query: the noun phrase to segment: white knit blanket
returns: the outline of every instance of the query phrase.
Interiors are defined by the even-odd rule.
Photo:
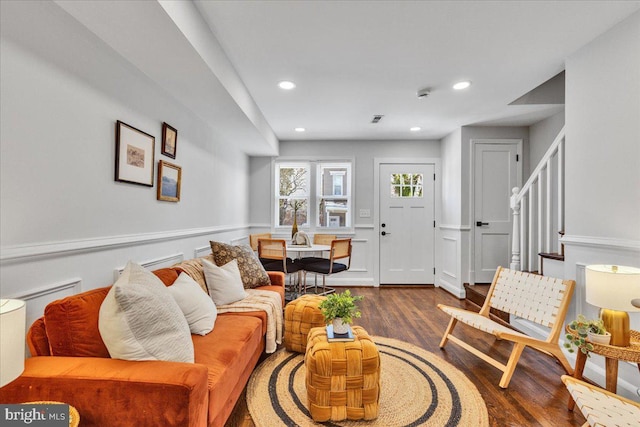
[[[283,310],[281,297],[277,292],[263,290],[247,289],[247,297],[234,303],[217,306],[218,313],[235,312],[266,311],[267,317],[266,340],[266,353],[273,353],[277,349],[277,345],[282,343]]]

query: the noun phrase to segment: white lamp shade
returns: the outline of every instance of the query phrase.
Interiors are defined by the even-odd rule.
[[[631,302],[632,300],[640,297],[640,269],[632,267],[605,265],[591,265],[586,267],[586,301],[591,304],[598,307],[613,310],[632,312],[640,311],[640,308],[634,306]]]
[[[26,306],[23,301],[11,299],[0,299],[0,387],[4,386],[21,375],[24,369],[25,353]]]

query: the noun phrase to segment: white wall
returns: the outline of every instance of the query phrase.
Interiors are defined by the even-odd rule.
[[[46,22],[35,22],[32,28],[16,28],[2,23],[0,85],[1,94],[0,167],[0,234],[2,251],[0,275],[1,297],[24,297],[37,292],[27,305],[36,307],[65,294],[107,285],[112,282],[114,268],[121,267],[130,259],[141,261],[158,260],[159,265],[176,262],[178,257],[193,258],[196,248],[206,247],[209,239],[232,240],[247,235],[249,168],[248,157],[233,146],[233,141],[221,141],[213,130],[68,15],[50,3],[32,2],[33,8],[49,8]],[[156,201],[156,188],[114,182],[115,142],[115,120],[121,120],[156,137],[155,160],[169,161],[182,167],[182,190],[180,203]],[[160,156],[162,121],[168,122],[178,130],[177,159]]]
[[[532,170],[536,167],[559,132],[565,124],[565,115],[564,110],[552,116],[534,124],[529,127],[529,161],[530,169]],[[523,179],[528,179],[529,174],[526,174]]]
[[[335,158],[354,159],[354,194],[353,213],[354,233],[350,234],[353,244],[353,259],[349,272],[331,277],[327,282],[333,284],[378,285],[377,253],[378,225],[374,223],[374,158],[440,158],[440,141],[334,141],[281,141],[280,146],[280,157],[306,159],[314,159]],[[251,200],[250,204],[252,232],[272,231],[272,196],[271,177],[272,159],[267,157],[252,157],[250,163]],[[358,218],[359,209],[369,209],[372,215],[368,218]]]
[[[567,59],[567,141],[566,145],[567,233],[572,235],[635,240],[640,240],[640,59],[640,11]],[[597,209],[599,205],[608,209]]]
[[[577,280],[574,302],[567,318],[571,319],[580,312],[592,317],[597,315],[597,308],[585,302],[584,267],[590,264],[614,264],[640,267],[640,78],[640,11],[570,56],[566,62],[566,197],[565,278]],[[635,365],[620,363],[618,392],[637,400],[635,392],[640,385],[640,376]],[[587,365],[586,376],[603,384],[604,362],[602,358],[592,356]],[[640,314],[632,314],[632,329],[640,329]]]

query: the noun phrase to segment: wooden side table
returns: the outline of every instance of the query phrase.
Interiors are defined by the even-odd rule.
[[[631,330],[631,341],[629,347],[623,347],[593,343],[593,348],[592,353],[604,356],[606,373],[605,379],[606,383],[606,390],[615,394],[617,391],[618,367],[618,362],[621,360],[639,364],[637,365],[640,370],[640,331]],[[576,363],[574,371],[574,378],[581,380],[583,372],[587,359],[587,355],[578,350],[577,352]],[[573,411],[575,404],[573,398],[569,396],[568,409]],[[574,333],[567,326],[567,333]]]

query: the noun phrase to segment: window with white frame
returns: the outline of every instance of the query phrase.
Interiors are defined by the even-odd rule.
[[[276,196],[275,228],[283,228],[292,226],[295,215],[299,227],[320,229],[327,228],[350,228],[352,223],[351,202],[352,198],[351,183],[351,170],[352,162],[348,161],[335,162],[315,161],[287,162],[275,162],[275,176]]]
[[[323,162],[319,162],[317,166],[316,183],[316,198],[317,216],[316,226],[320,228],[346,228],[351,227],[351,164],[348,162],[339,162],[333,163]]]
[[[310,182],[309,178],[310,172],[310,168],[308,163],[278,163],[276,167],[276,227],[293,226],[295,216],[298,226],[304,226],[308,224],[308,215]]]

